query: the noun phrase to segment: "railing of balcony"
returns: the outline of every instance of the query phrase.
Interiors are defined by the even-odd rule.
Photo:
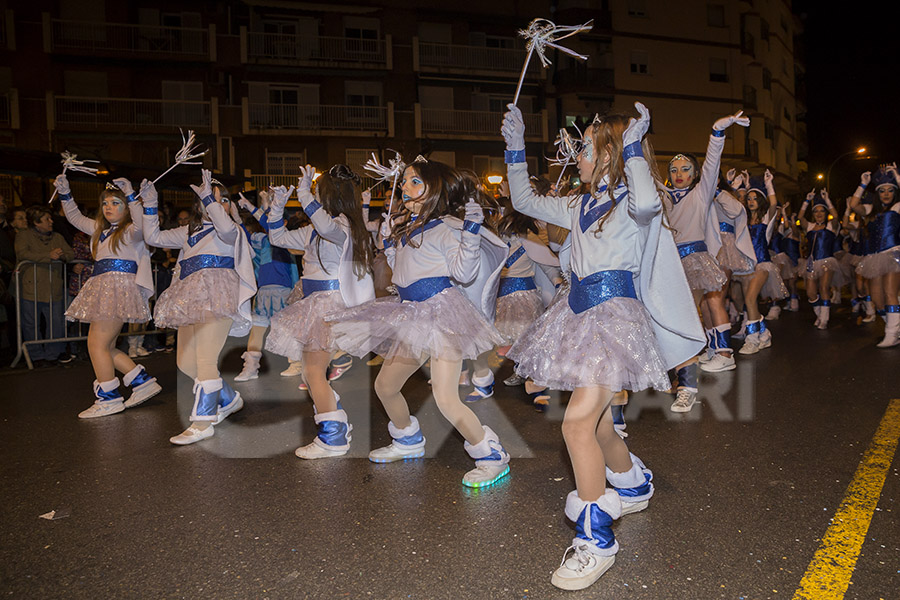
[[[500,112],[454,110],[435,109],[422,109],[422,133],[439,134],[470,135],[497,135],[503,116]],[[527,135],[531,136],[538,135],[542,132],[542,114],[523,114]]]
[[[52,23],[52,49],[57,50],[71,50],[91,52],[122,53],[129,55],[165,55],[175,57],[207,58],[209,53],[209,33],[206,29],[194,28],[85,22],[54,19]]]
[[[266,129],[331,130],[346,130],[383,131],[388,129],[387,107],[376,107],[333,105],[284,105],[249,103],[249,124],[251,128]]]
[[[142,99],[99,98],[59,96],[55,98],[55,119],[57,124],[68,128],[89,125],[96,127],[132,130],[157,130],[177,128],[207,129],[211,128],[211,114],[210,101],[185,101]]]
[[[247,57],[254,60],[273,60],[348,63],[373,63],[381,65],[387,65],[386,44],[384,40],[371,40],[354,38],[276,34],[257,32],[247,32]]]
[[[419,60],[421,66],[508,72],[512,74],[520,74],[523,64],[525,51],[521,49],[506,49],[481,46],[474,46],[419,42]],[[536,76],[540,70],[539,61],[530,61],[527,75]]]

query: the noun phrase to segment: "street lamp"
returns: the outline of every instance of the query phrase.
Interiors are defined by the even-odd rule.
[[[862,155],[866,153],[867,149],[866,147],[860,147],[854,150],[843,154],[839,156],[831,163],[826,171],[825,178],[826,184],[826,188],[830,190],[830,172],[837,162],[843,158],[849,156],[856,154],[858,155]],[[822,179],[819,176],[818,179]]]
[[[502,183],[503,179],[502,175],[494,174],[487,176],[487,180],[489,184],[494,185],[498,185]]]
[[[823,180],[825,176],[821,173],[818,173],[816,177],[819,181]]]

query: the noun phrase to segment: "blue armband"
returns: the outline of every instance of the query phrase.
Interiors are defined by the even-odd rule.
[[[718,130],[712,129],[712,136],[722,138],[720,137],[725,137],[725,135],[726,135],[724,130]]]
[[[136,197],[135,197],[134,193],[126,195],[126,198],[129,204],[130,204],[136,201]]]
[[[478,234],[481,226],[481,224],[479,223],[468,221],[463,221],[463,230],[467,231],[473,234]]]
[[[383,245],[384,249],[386,249],[394,247],[394,242],[390,238],[387,238],[383,239]]]
[[[59,197],[61,201],[71,201],[73,198],[71,194],[58,194]]]
[[[209,195],[201,199],[201,201],[204,207],[208,206],[215,201],[215,200],[213,195]]]
[[[268,224],[269,229],[277,229],[285,226],[285,222],[283,218],[280,218],[276,221],[269,221]]]
[[[623,159],[627,162],[631,158],[635,157],[639,157],[643,158],[643,150],[640,141],[636,141],[626,146],[623,150]]]
[[[143,210],[143,214],[146,215],[157,215],[158,213],[158,207],[154,206],[144,206]]]
[[[505,164],[511,164],[522,163],[526,162],[525,150],[524,149],[520,150],[505,150],[504,155]]]
[[[322,206],[317,200],[313,200],[312,202],[303,208],[305,214],[311,218],[314,213],[319,210]]]

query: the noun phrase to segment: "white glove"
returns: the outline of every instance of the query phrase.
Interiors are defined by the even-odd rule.
[[[626,147],[636,142],[640,142],[646,134],[650,126],[650,112],[641,102],[635,102],[635,107],[640,116],[637,120],[630,118],[628,127],[623,134],[623,142]]]
[[[386,240],[390,237],[392,229],[391,223],[391,219],[385,216],[379,229],[379,232],[382,238]]]
[[[142,203],[144,207],[152,208],[158,206],[158,193],[153,183],[144,178],[141,184],[141,190],[140,195]]]
[[[239,192],[238,206],[251,213],[252,214],[257,209],[248,199],[244,197],[242,193]]]
[[[258,193],[259,208],[266,212],[269,208],[270,202],[270,195],[268,191],[264,190],[259,190]]]
[[[525,126],[521,111],[513,103],[507,105],[508,110],[504,116],[501,128],[501,132],[506,142],[507,150],[525,150],[525,142],[524,138],[525,132]]]
[[[723,131],[732,125],[735,124],[745,127],[749,127],[750,123],[749,117],[742,116],[743,114],[742,110],[734,114],[719,119],[713,124],[713,129],[719,131]]]
[[[212,178],[210,170],[205,169],[201,169],[202,178],[202,182],[200,186],[196,186],[192,184],[190,186],[197,196],[202,199],[213,195],[211,182]]]
[[[470,199],[465,206],[465,218],[464,220],[472,223],[481,224],[484,220],[484,212],[482,206],[472,199]]]
[[[815,190],[814,188],[807,194],[806,198],[806,202],[811,202],[815,197]]]
[[[734,183],[736,179],[736,169],[734,168],[730,168],[726,173],[726,179],[732,187],[736,187]]]
[[[362,203],[363,207],[369,207],[371,200],[371,190],[364,190],[361,194]]]
[[[737,189],[745,183],[744,176],[743,174],[738,174],[733,180],[730,184],[733,189]]]
[[[821,191],[822,198],[824,199],[827,205],[831,206],[831,203],[830,198],[828,192],[826,188],[823,188]]]
[[[766,189],[767,195],[771,196],[775,195],[774,184],[773,186],[774,177],[770,170],[766,169],[764,176],[764,181]]]
[[[860,182],[861,180],[861,186],[865,187],[866,186],[870,183],[871,179],[871,171],[867,171],[863,173],[862,172]]]
[[[117,178],[112,181],[123,193],[124,195],[129,196],[134,194],[134,190],[132,184],[128,179],[124,178]]]
[[[301,175],[298,179],[297,191],[301,192],[310,192],[316,171],[315,168],[307,164],[306,167],[300,167]]]
[[[896,162],[892,163],[886,164],[884,168],[886,173],[891,176],[892,176],[895,181],[900,181],[900,175],[898,172]]]
[[[272,187],[273,196],[272,201],[272,207],[282,211],[288,200],[295,190],[294,186],[287,188],[283,186]]]
[[[69,183],[65,174],[63,173],[58,176],[54,181],[54,185],[59,195],[70,195],[71,191]]]

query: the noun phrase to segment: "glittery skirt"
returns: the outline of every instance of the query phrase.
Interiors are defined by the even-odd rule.
[[[682,263],[689,286],[692,291],[699,290],[705,292],[713,292],[721,290],[727,280],[726,275],[708,252],[703,251],[692,253],[681,259]]]
[[[515,342],[524,332],[540,315],[544,311],[544,307],[540,291],[536,290],[524,290],[511,293],[498,298],[496,316],[494,324],[504,339],[505,346]]]
[[[84,322],[105,321],[119,321],[131,323],[144,323],[150,320],[151,316],[147,300],[154,292],[140,287],[136,282],[136,274],[110,271],[87,279],[77,296],[72,301],[65,313],[67,320]]]
[[[772,262],[763,262],[757,264],[756,273],[763,271],[767,272],[768,276],[759,293],[759,297],[772,300],[780,300],[789,296],[789,292],[785,284],[781,275],[781,268]],[[747,281],[753,277],[754,274],[740,275],[735,277],[743,283]]]
[[[287,300],[292,291],[290,288],[278,285],[267,285],[258,288],[257,293],[253,300],[252,322],[254,326],[265,326],[269,324],[272,317],[278,312],[285,308],[288,304]]]
[[[271,318],[271,328],[266,340],[265,349],[293,360],[300,360],[304,351],[310,352],[323,351],[334,352],[337,348],[332,330],[332,324],[326,321],[326,315],[346,308],[340,290],[327,290],[313,293],[299,301],[289,305]]]
[[[781,276],[784,281],[798,277],[798,272],[801,277],[802,276],[801,269],[805,269],[805,264],[802,260],[795,265],[786,253],[779,253],[772,256],[772,262],[779,267]]]
[[[302,284],[302,280],[298,280],[291,291],[286,301],[286,305],[290,305],[303,299]]]
[[[171,285],[160,295],[155,307],[154,320],[159,328],[172,328],[217,320],[228,317],[236,323],[246,322],[239,312],[239,297],[240,281],[236,270],[228,268],[205,268],[197,271],[182,279],[175,277]]]
[[[840,266],[837,260],[833,257],[829,257],[824,259],[816,260],[812,262],[812,268],[810,271],[808,258],[800,262],[802,268],[801,272],[804,278],[820,279],[828,272],[832,273],[832,277],[831,286],[840,287],[842,279],[840,272]]]
[[[895,247],[890,249],[863,257],[856,268],[856,272],[863,277],[869,279],[879,277],[888,273],[900,272],[900,247]]]
[[[851,275],[855,274],[856,267],[861,263],[865,256],[853,254],[848,252],[844,257],[843,261],[847,264],[850,268]]]
[[[717,262],[721,269],[730,271],[734,273],[750,272],[753,267],[753,262],[747,257],[737,248],[734,234],[726,232],[721,232],[720,234],[722,245],[717,255]]]
[[[638,391],[652,387],[658,390],[667,390],[671,387],[666,368],[660,356],[649,314],[641,302],[630,298],[613,298],[577,315],[573,312],[565,298],[557,298],[509,350],[506,356],[517,363],[516,372],[521,376],[530,378],[537,384],[559,390],[572,390],[577,387],[603,386],[613,391],[627,390]]]
[[[503,337],[470,300],[454,287],[450,287],[422,302],[402,301],[397,297],[385,297],[329,315],[337,343],[341,350],[360,357],[372,351],[388,360],[395,357],[423,360],[428,357],[444,360],[472,359],[496,346],[504,344]]]

